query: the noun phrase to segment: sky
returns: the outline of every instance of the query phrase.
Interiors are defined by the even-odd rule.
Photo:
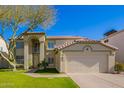
[[[90,39],[99,40],[103,38],[104,37],[103,34],[108,31],[112,29],[118,30],[119,31],[124,29],[124,6],[104,6],[86,5],[66,5],[57,5],[59,6],[54,6],[54,7],[57,11],[56,17],[56,21],[55,25],[54,25],[50,28],[46,30],[38,29],[36,30],[43,32],[45,32],[47,36],[77,36],[86,37]],[[6,34],[5,32],[5,37],[8,38],[9,38],[10,34],[12,34],[12,32],[9,28]],[[23,32],[25,28],[21,28],[21,29]]]
[[[64,5],[60,5],[58,6],[54,6],[57,11],[56,20],[56,22],[54,26],[53,26],[49,29],[45,31],[48,36],[79,36],[86,37],[92,39],[98,40],[103,38],[103,34],[108,31],[112,29],[115,29],[119,31],[124,29],[124,6],[94,6],[86,5],[88,6],[80,5],[71,5],[62,6]]]

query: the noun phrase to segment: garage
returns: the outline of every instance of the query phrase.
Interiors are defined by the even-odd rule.
[[[64,60],[66,68],[65,71],[67,73],[94,73],[103,72],[107,72],[108,70],[108,66],[107,55],[100,53],[86,53],[86,54],[82,52],[65,52],[64,55]]]
[[[70,73],[100,73],[113,72],[114,70],[115,60],[115,56],[117,48],[112,46],[98,41],[88,40],[87,41],[83,40],[79,40],[69,43],[65,43],[64,45],[60,46],[56,49],[56,60],[55,64],[56,68],[59,72]]]

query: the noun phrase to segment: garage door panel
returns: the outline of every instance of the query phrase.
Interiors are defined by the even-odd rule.
[[[75,52],[77,53],[73,52],[68,52],[64,53],[64,59],[66,66],[66,72],[69,73],[80,73],[95,72],[107,72],[107,67],[106,69],[107,63],[107,56],[105,55],[101,55],[89,53],[90,54],[84,54],[81,52]]]

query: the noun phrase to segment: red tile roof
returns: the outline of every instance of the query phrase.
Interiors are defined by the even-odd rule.
[[[91,40],[87,38],[81,38],[83,39],[79,39],[72,41],[68,42],[70,41],[63,43],[65,44],[59,45],[61,46],[56,46],[56,49],[60,50],[65,48],[74,44],[83,42],[84,43],[98,43],[104,46],[108,47],[115,50],[119,49],[113,46],[99,41],[95,40]]]
[[[79,39],[83,37],[75,36],[47,36],[47,39]]]

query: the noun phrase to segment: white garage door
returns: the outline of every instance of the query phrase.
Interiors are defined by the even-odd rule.
[[[66,73],[85,73],[89,72],[87,73],[92,72],[90,73],[94,72],[96,73],[99,72],[107,72],[108,66],[107,57],[108,56],[104,54],[90,53],[84,54],[81,52],[65,52],[64,54],[65,70]]]

